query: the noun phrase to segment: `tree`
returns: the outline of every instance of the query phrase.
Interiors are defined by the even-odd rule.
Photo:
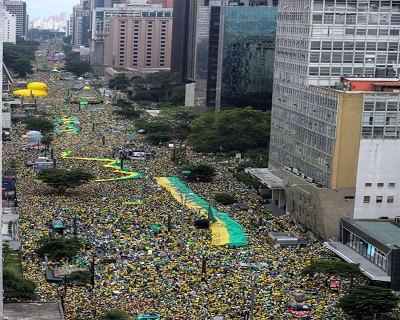
[[[184,168],[184,170],[189,171],[191,171],[190,172],[187,177],[188,181],[205,182],[211,182],[215,173],[215,169],[212,167],[206,164],[200,164],[198,165],[194,165]]]
[[[164,119],[156,118],[154,119],[138,121],[136,122],[136,126],[141,129],[145,130],[146,134],[146,140],[151,143],[155,145],[159,144],[161,142],[165,142],[170,140],[173,136],[174,125]]]
[[[117,309],[113,309],[106,312],[106,313],[101,316],[100,316],[99,320],[130,320],[131,318],[130,316],[121,310]]]
[[[47,119],[43,118],[37,118],[33,116],[29,116],[24,119],[24,125],[25,123],[27,129],[30,130],[40,131],[43,134],[49,133],[53,131],[54,129],[54,123],[51,121]]]
[[[25,78],[27,74],[31,74],[33,73],[32,68],[32,66],[29,59],[20,57],[22,58],[20,58],[16,59],[15,63],[12,68],[14,72],[18,74],[19,77],[24,78]]]
[[[217,193],[214,195],[214,199],[218,202],[224,205],[229,205],[235,203],[236,201],[235,197],[231,194],[222,192],[223,193]]]
[[[344,312],[355,319],[366,319],[375,315],[374,319],[379,319],[380,314],[389,312],[397,306],[399,299],[390,289],[372,286],[363,285],[353,287],[348,294],[340,299],[337,305],[338,307],[343,309]]]
[[[34,301],[36,299],[35,290],[36,287],[33,281],[23,278],[19,275],[13,270],[9,268],[3,268],[3,279],[4,297],[4,301],[9,302]]]
[[[354,264],[342,261],[334,260],[315,260],[308,266],[303,269],[302,272],[304,274],[312,275],[316,273],[323,273],[330,276],[335,276],[339,277],[348,278],[352,280],[350,286],[352,286],[354,278],[359,276],[362,274],[360,270],[359,264]]]
[[[124,91],[126,91],[130,84],[130,80],[129,79],[126,75],[125,73],[117,75],[115,78],[109,80],[109,88]]]
[[[66,58],[65,70],[74,74],[77,76],[81,76],[83,74],[91,71],[91,66],[88,62],[79,60],[80,59],[72,58],[68,58],[67,60]]]
[[[43,259],[45,255],[51,259],[57,261],[64,259],[69,259],[74,257],[82,249],[83,245],[80,239],[76,237],[71,238],[61,237],[55,237],[57,238],[49,237],[45,237],[38,241],[38,247],[36,250],[37,255]]]
[[[91,181],[95,177],[91,173],[81,170],[70,170],[54,168],[43,170],[37,174],[36,178],[47,184],[58,191],[59,193],[63,192],[68,188],[74,188],[81,185],[85,184]]]
[[[182,82],[179,74],[167,71],[159,71],[159,72],[147,74],[145,78],[137,78],[132,81],[133,86],[136,100],[148,100],[158,102],[163,101],[167,101],[172,89],[182,85]]]
[[[68,35],[70,36],[63,36],[62,38],[64,43],[66,44],[70,44],[72,40],[72,35]]]
[[[48,147],[49,147],[49,146],[53,140],[53,136],[49,134],[45,134],[47,135],[42,136],[41,141],[42,144]]]
[[[180,85],[171,89],[168,98],[168,102],[176,106],[177,105],[184,105],[185,103],[185,94],[186,86],[184,85]]]
[[[227,152],[234,151],[239,152],[243,152],[254,149],[263,148],[267,148],[269,144],[270,118],[270,113],[252,109],[249,107],[242,109],[235,109],[217,112],[210,112],[202,115],[193,121],[191,131],[188,137],[188,143],[192,146],[195,151],[202,152],[216,152],[220,151]]]

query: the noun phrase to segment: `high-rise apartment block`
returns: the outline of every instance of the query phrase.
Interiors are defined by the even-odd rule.
[[[3,6],[2,11],[2,20],[3,18],[2,24],[2,28],[3,42],[16,43],[16,16],[7,11]]]
[[[90,61],[98,75],[103,75],[106,67],[111,67],[116,66],[125,68],[129,66],[136,69],[139,66],[164,69],[170,67],[170,48],[172,28],[172,17],[173,9],[148,5],[144,6],[130,5],[125,6],[103,7],[99,7],[92,10],[92,36],[90,50]],[[125,38],[121,39],[117,37],[118,33],[117,29],[125,20]],[[118,43],[118,48],[114,48],[112,52],[105,48],[106,42],[110,44],[111,42]],[[148,59],[148,48],[158,51]],[[112,24],[113,18],[122,18],[117,20]],[[127,47],[132,48],[128,56]],[[113,35],[108,39],[111,31]],[[133,38],[128,38],[128,34]],[[120,46],[123,42],[124,46]],[[151,66],[147,66],[150,62]]]
[[[4,1],[4,5],[5,5],[7,11],[16,16],[16,36],[19,37],[26,38],[27,34],[28,26],[28,19],[26,7],[26,3],[22,1]]]
[[[105,38],[105,48],[104,59],[105,65],[116,69],[123,68],[133,68],[142,71],[147,71],[160,70],[164,69],[169,70],[170,66],[171,54],[172,17],[132,17],[128,18],[114,17],[110,21],[109,35]]]
[[[72,43],[74,47],[78,47],[83,46],[88,47],[90,38],[90,0],[81,0],[80,4],[73,7],[72,38]]]
[[[319,236],[326,239],[338,236],[341,215],[356,219],[396,218],[400,204],[400,169],[398,162],[400,155],[400,84],[399,79],[400,1],[346,0],[279,0],[276,44],[270,154],[270,170],[282,180],[274,187],[283,189],[273,200],[295,216],[301,224]]]

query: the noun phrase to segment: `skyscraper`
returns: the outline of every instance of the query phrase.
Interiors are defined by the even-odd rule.
[[[367,218],[394,217],[400,204],[395,188],[400,185],[399,167],[395,161],[400,155],[400,132],[399,93],[400,84],[397,77],[399,70],[399,49],[400,1],[330,0],[279,0],[275,63],[272,117],[271,124],[270,170],[282,179],[282,186],[285,190],[287,212],[292,212],[301,224],[323,238],[337,236],[339,219],[343,215],[358,219]]]
[[[206,110],[217,110],[250,106],[265,110],[270,109],[271,105],[274,53],[275,49],[276,17],[276,1],[250,1],[238,0],[231,1],[214,1],[210,1],[209,5],[199,6],[197,10],[196,35],[195,105]]]
[[[194,67],[195,45],[196,16],[198,3],[198,0],[174,0],[173,34],[172,39],[171,71],[174,72],[180,73],[183,81],[194,81]]]
[[[3,20],[3,42],[16,43],[16,16],[7,11],[3,6],[2,10]]]
[[[81,0],[80,4],[73,7],[73,24],[72,42],[73,46],[77,47],[82,46],[88,47],[90,38],[90,0]]]
[[[28,20],[26,7],[26,3],[22,1],[4,1],[5,6],[7,10],[8,11],[12,14],[16,16],[16,36],[19,37],[26,38],[27,34],[28,26]]]

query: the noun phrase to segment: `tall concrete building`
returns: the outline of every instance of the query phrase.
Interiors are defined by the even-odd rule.
[[[271,109],[273,69],[274,63],[277,5],[277,1],[250,1],[238,0],[231,1],[205,1],[203,6],[198,6],[197,10],[196,31],[195,90],[194,105],[205,110],[222,110],[237,107],[251,106],[263,110]]]
[[[19,37],[26,38],[28,29],[28,18],[27,14],[26,3],[22,1],[4,1],[5,6],[7,10],[7,11],[16,16],[16,36]]]
[[[16,16],[7,11],[3,6],[2,11],[2,20],[3,18],[2,27],[3,42],[16,43],[16,25],[17,21],[16,20]]]
[[[170,19],[172,18],[173,10],[172,8],[163,8],[159,6],[155,6],[148,5],[144,6],[130,5],[123,5],[125,6],[103,7],[98,7],[92,10],[92,22],[91,31],[92,29],[90,48],[90,61],[97,74],[104,75],[105,67],[108,67],[105,60],[105,42],[110,33],[111,20],[115,17],[130,19],[131,18],[142,18],[150,20],[161,20],[168,21],[168,25],[170,28]],[[171,37],[168,38],[161,41],[171,41]],[[126,28],[125,32],[129,32]],[[154,33],[152,36],[155,37]]]
[[[172,17],[132,17],[128,18],[118,17],[113,17],[110,21],[110,28],[108,36],[105,39],[105,45],[104,60],[105,66],[111,67],[115,69],[126,68],[131,68],[144,71],[169,70],[170,66],[171,54]]]
[[[90,0],[81,0],[80,4],[73,7],[73,12],[72,17],[73,15],[72,28],[73,32],[72,33],[72,43],[74,47],[78,47],[82,46],[89,47],[90,35],[90,26],[91,28],[90,21]]]
[[[400,204],[400,167],[397,160],[400,156],[400,85],[399,81],[400,1],[328,0],[279,0],[275,61],[269,172],[265,176],[275,194],[273,201],[295,216],[298,222],[318,236],[327,239],[339,236],[339,221],[341,216],[358,219],[396,218]]]

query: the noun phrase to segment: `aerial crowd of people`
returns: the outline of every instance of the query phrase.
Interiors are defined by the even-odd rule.
[[[274,216],[263,205],[263,200],[255,190],[236,180],[230,170],[209,155],[198,154],[188,149],[186,155],[189,163],[208,163],[216,169],[216,175],[212,183],[185,183],[198,195],[230,215],[245,228],[248,241],[247,247],[212,246],[209,231],[196,229],[193,224],[199,213],[184,209],[170,194],[156,183],[155,178],[165,176],[179,176],[181,168],[171,160],[172,152],[167,146],[149,146],[131,122],[114,114],[111,100],[79,109],[76,104],[64,103],[70,88],[80,83],[91,87],[91,79],[49,80],[49,72],[36,72],[27,80],[46,82],[49,86],[48,98],[37,98],[38,110],[51,119],[64,116],[77,116],[81,127],[79,134],[63,133],[55,136],[52,145],[57,168],[82,168],[100,178],[113,178],[116,173],[98,162],[61,158],[61,152],[71,150],[76,157],[110,158],[113,147],[129,142],[139,143],[155,156],[148,160],[132,161],[125,164],[142,173],[142,178],[123,181],[91,182],[59,195],[35,178],[36,173],[24,163],[38,156],[38,151],[24,149],[24,141],[21,137],[26,131],[24,124],[14,124],[12,131],[12,140],[3,144],[3,161],[6,165],[13,162],[16,168],[18,202],[21,212],[19,227],[24,277],[36,282],[38,301],[58,300],[63,296],[66,320],[92,319],[110,309],[118,308],[135,317],[141,314],[159,314],[162,319],[212,319],[218,315],[226,319],[243,319],[246,311],[253,313],[253,319],[290,319],[285,306],[294,291],[306,292],[306,303],[310,307],[312,319],[344,319],[343,315],[335,306],[339,294],[328,289],[325,277],[309,277],[301,274],[302,267],[315,260],[331,255],[320,241],[309,239],[306,247],[299,249],[275,249],[267,243],[268,231],[289,231],[301,234],[289,216]],[[85,246],[74,261],[55,262],[50,259],[40,259],[35,252],[38,240],[49,234],[49,221],[60,218],[67,227],[63,236],[72,236],[74,218],[77,226],[77,236],[84,241]],[[95,276],[94,283],[83,286],[69,285],[64,295],[62,284],[46,282],[46,269],[77,264],[78,259],[80,264],[88,267],[94,262]],[[214,194],[221,191],[235,194],[237,199],[252,210],[240,211],[215,203]],[[38,67],[48,63],[45,55],[35,60]],[[150,224],[162,225],[162,230],[158,232],[151,230]],[[79,94],[99,95],[93,86],[90,91]],[[40,50],[47,51],[49,44],[43,43]],[[166,222],[172,220],[172,227],[169,231]],[[103,258],[116,259],[105,263]],[[183,234],[184,246],[179,246]],[[50,47],[54,51],[62,48]]]

